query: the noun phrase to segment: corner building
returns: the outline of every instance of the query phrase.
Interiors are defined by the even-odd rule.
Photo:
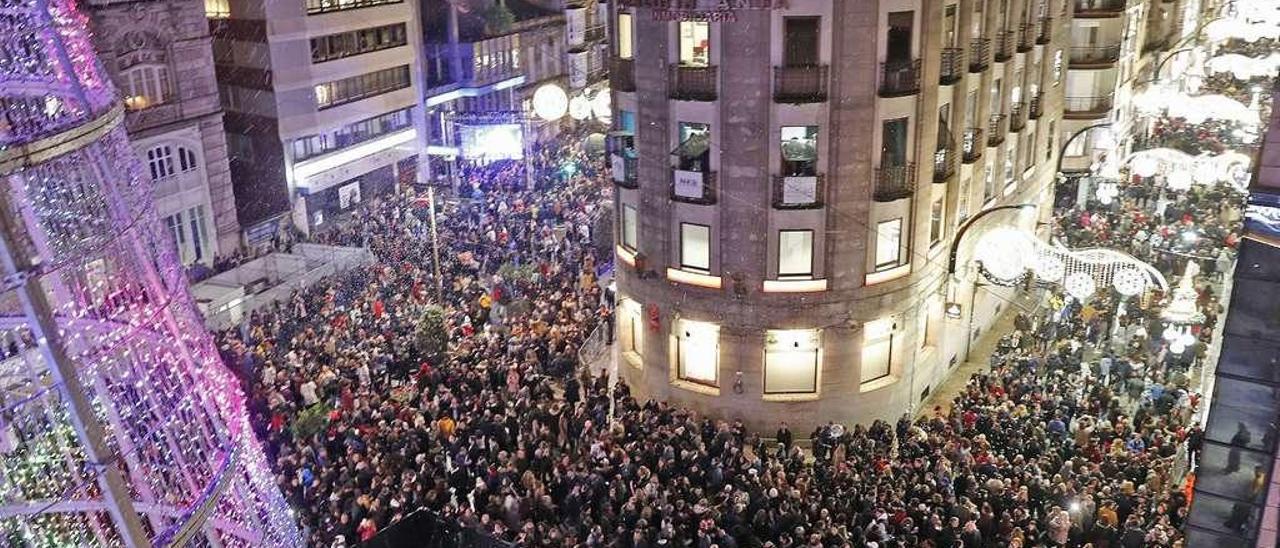
[[[963,223],[984,209],[1007,204],[1036,204],[1047,219],[1057,159],[1070,9],[1059,0],[811,0],[724,2],[625,0],[612,3],[611,70],[615,131],[609,149],[616,195],[618,306],[615,349],[618,371],[638,397],[671,401],[716,418],[742,419],[752,428],[771,429],[783,420],[802,433],[825,421],[864,422],[912,411],[969,354],[969,344],[1020,296],[1016,289],[975,282],[970,256],[983,231],[1019,222],[1035,230],[1035,216],[1001,212],[984,218],[960,241],[957,276],[948,275],[948,249]]]

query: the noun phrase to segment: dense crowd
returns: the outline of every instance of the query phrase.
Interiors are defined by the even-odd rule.
[[[377,264],[338,275],[251,317],[219,338],[227,359],[242,375],[281,487],[315,546],[353,546],[421,507],[520,546],[714,547],[925,546],[1176,546],[1189,502],[1181,478],[1197,447],[1199,431],[1191,422],[1197,399],[1186,378],[1194,360],[1176,358],[1135,308],[1123,326],[1112,326],[1104,306],[1049,295],[1035,312],[1020,315],[989,370],[972,378],[959,397],[926,417],[854,426],[827,424],[810,434],[812,448],[802,450],[785,424],[769,440],[735,422],[716,421],[661,402],[635,400],[621,383],[617,388],[617,427],[609,428],[607,380],[581,376],[575,353],[588,333],[609,314],[610,301],[594,277],[609,250],[593,242],[593,225],[611,189],[592,159],[564,148],[539,150],[526,177],[522,163],[495,164],[466,171],[440,214],[442,299],[450,347],[443,355],[422,350],[419,323],[436,300],[430,239],[420,199],[386,196],[325,236],[325,241],[370,246]],[[1135,229],[1158,233],[1189,218],[1214,243],[1193,251],[1211,257],[1235,225],[1209,219],[1211,196],[1183,216],[1170,204],[1159,218],[1141,219],[1137,196],[1114,209],[1075,214],[1063,229],[1074,244],[1116,245]],[[314,435],[298,436],[301,415],[318,412],[323,419]],[[1104,354],[1089,350],[1097,340],[1113,341]]]

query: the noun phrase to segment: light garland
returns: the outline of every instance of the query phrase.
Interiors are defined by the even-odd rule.
[[[1125,296],[1134,296],[1140,294],[1146,289],[1147,281],[1147,276],[1139,270],[1132,268],[1121,268],[1115,271],[1112,280],[1112,285],[1116,291]]]
[[[3,202],[21,213],[4,212],[14,226],[4,238],[9,258],[41,265],[30,284],[44,292],[52,311],[35,304],[12,307],[0,320],[0,329],[13,336],[38,337],[17,356],[0,361],[0,374],[11,380],[0,416],[0,494],[9,510],[0,521],[0,538],[11,544],[38,546],[110,546],[170,540],[179,545],[301,547],[302,539],[249,422],[238,380],[224,367],[189,294],[181,264],[152,204],[153,182],[145,177],[114,108],[118,104],[93,51],[85,18],[70,0],[9,3],[1,27],[8,52],[27,56],[0,65],[0,97],[10,124],[0,130],[0,148],[55,137],[70,129],[103,128],[52,159],[25,158],[24,167],[0,175]],[[55,332],[41,332],[37,318],[55,323]],[[214,517],[204,521],[196,510],[213,508]],[[90,409],[71,405],[83,396]]]
[[[1078,300],[1082,301],[1086,300],[1093,295],[1096,289],[1096,283],[1093,278],[1084,272],[1074,272],[1066,277],[1064,281],[1064,287],[1067,293]]]
[[[1005,286],[1016,285],[1030,275],[1045,283],[1062,283],[1069,295],[1085,301],[1100,288],[1113,287],[1124,296],[1138,295],[1151,288],[1168,291],[1168,284],[1157,269],[1127,254],[1111,249],[1094,248],[1075,250],[1050,245],[1025,232],[1003,226],[986,234],[978,242],[973,259],[978,268],[978,274],[993,284]]]

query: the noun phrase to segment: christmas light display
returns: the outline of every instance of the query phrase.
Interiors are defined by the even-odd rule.
[[[1088,299],[1100,288],[1112,287],[1123,296],[1135,296],[1153,287],[1168,292],[1168,285],[1162,274],[1152,266],[1120,251],[1102,248],[1092,248],[1073,250],[1049,244],[1024,231],[1003,227],[987,232],[979,241],[975,250],[975,261],[980,275],[993,284],[1007,286],[1018,284],[1030,274],[1044,283],[1061,283],[1068,294],[1080,300]]]
[[[0,20],[0,291],[0,375],[5,381],[0,404],[0,545],[16,547],[150,546],[293,547],[303,543],[251,429],[237,379],[224,367],[190,297],[182,269],[152,204],[153,182],[143,174],[123,128],[123,109],[92,49],[85,20],[71,0],[2,0],[4,15]]]

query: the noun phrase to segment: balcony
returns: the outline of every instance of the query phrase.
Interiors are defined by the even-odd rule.
[[[1043,114],[1043,104],[1044,94],[1043,92],[1039,92],[1031,98],[1029,105],[1029,118],[1033,120],[1039,119]]]
[[[958,82],[962,77],[964,61],[964,52],[962,48],[943,48],[941,52],[940,69],[940,76],[939,81],[940,85],[952,85]]]
[[[891,61],[881,63],[881,78],[879,95],[886,98],[907,96],[918,93],[920,89],[920,59],[911,60]]]
[[[817,66],[788,66],[774,67],[774,101],[778,103],[791,104],[818,103],[827,101],[828,92],[829,68],[825,65]]]
[[[990,67],[990,39],[984,38],[976,38],[971,41],[970,47],[969,64],[969,69],[971,73],[976,73],[984,71]]]
[[[1019,102],[1010,104],[1009,125],[1009,133],[1017,133],[1024,129],[1026,124],[1026,116],[1027,110],[1026,103],[1022,102]]]
[[[899,166],[883,166],[875,170],[875,186],[873,194],[873,199],[878,202],[890,202],[907,198],[913,195],[915,188],[916,169],[913,163]]]
[[[607,38],[606,25],[595,25],[585,29],[584,35],[585,41],[591,43],[603,41]]]
[[[956,156],[953,144],[937,150],[934,157],[934,162],[933,183],[944,183],[956,172]]]
[[[1070,62],[1069,67],[1074,69],[1083,68],[1107,68],[1114,64],[1118,61],[1120,50],[1119,44],[1108,46],[1082,47],[1070,47]]]
[[[984,130],[981,128],[968,128],[963,135],[962,140],[962,161],[966,164],[972,164],[981,158],[984,148],[983,144],[984,136]]]
[[[610,157],[611,161],[612,179],[619,186],[634,189],[639,187],[638,182],[638,159],[633,151],[627,150],[620,154],[612,154]]]
[[[820,174],[807,176],[773,176],[772,204],[775,209],[791,210],[796,209],[814,209],[823,207],[825,190],[825,176]]]
[[[996,114],[989,117],[987,141],[987,147],[997,147],[1005,141],[1005,123],[1006,115],[1002,114]]]
[[[1106,117],[1110,112],[1112,105],[1112,96],[1097,96],[1093,97],[1065,97],[1064,102],[1064,119],[1097,119]]]
[[[672,66],[670,70],[669,89],[669,95],[671,99],[694,101],[715,101],[717,97],[717,66],[700,67],[684,66]]]
[[[1036,44],[1043,45],[1049,44],[1052,40],[1054,19],[1051,17],[1043,17],[1039,19],[1039,24],[1038,33],[1036,37]]]
[[[704,205],[715,204],[717,196],[716,185],[716,172],[687,171],[673,168],[670,189],[670,199],[677,202]]]
[[[994,58],[995,62],[1006,62],[1012,58],[1016,36],[1014,32],[1009,30],[1002,30],[996,33],[996,38]]]
[[[1074,18],[1107,18],[1120,16],[1123,12],[1126,6],[1126,0],[1075,0]]]
[[[1029,23],[1024,23],[1019,29],[1017,45],[1017,53],[1025,53],[1031,51],[1033,48],[1037,32],[1035,24]]]
[[[615,57],[612,60],[612,65],[609,72],[610,84],[613,91],[624,92],[634,92],[636,89],[634,75],[634,60]]]

